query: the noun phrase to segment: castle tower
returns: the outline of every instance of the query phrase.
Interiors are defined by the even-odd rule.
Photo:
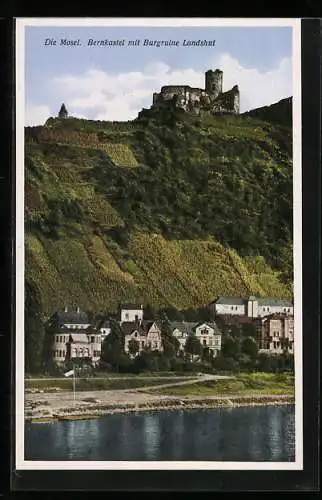
[[[239,114],[240,112],[240,94],[239,89],[237,85],[236,85],[232,88],[233,98],[233,110],[234,114]]]
[[[58,116],[60,118],[67,118],[68,116],[68,112],[64,103],[61,106]]]
[[[214,99],[218,97],[222,92],[223,86],[223,73],[221,70],[217,69],[215,71],[209,70],[205,73],[205,89],[207,93],[211,95]]]

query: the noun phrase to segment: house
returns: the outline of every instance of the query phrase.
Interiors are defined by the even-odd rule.
[[[213,322],[170,322],[170,326],[172,334],[179,342],[180,346],[180,350],[184,351],[188,337],[193,335],[199,340],[202,347],[208,347],[215,357],[221,349],[221,333],[217,325]]]
[[[68,361],[81,358],[86,360],[94,366],[98,363],[101,353],[101,336],[99,331],[92,327],[89,321],[88,315],[77,307],[76,311],[67,309],[67,307],[62,311],[55,312],[50,321],[50,332],[47,336],[47,345],[50,357],[56,364],[63,364]]]
[[[199,340],[203,348],[207,347],[212,352],[214,357],[218,355],[221,350],[221,333],[217,326],[214,322],[203,322],[205,323],[200,323],[196,325],[193,329],[193,333]]]
[[[237,297],[230,297],[220,296],[213,302],[209,306],[212,311],[217,315],[225,315],[246,316],[251,318],[264,317],[271,314],[280,313],[291,315],[294,315],[294,309],[292,301],[285,299],[263,298],[252,296],[246,299]]]
[[[138,349],[137,353],[139,353],[143,350],[148,349],[161,352],[163,349],[161,330],[156,322],[152,321],[144,320],[139,321],[121,322],[120,327],[122,332],[124,336],[124,353],[130,353],[130,344],[131,340],[135,340],[138,344]]]
[[[184,322],[174,321],[169,323],[172,335],[178,340],[180,347],[179,345],[179,350],[184,351],[185,346],[186,342],[188,336],[192,334],[194,327],[199,323],[193,322]]]
[[[294,354],[294,318],[293,316],[278,314],[272,314],[262,319],[261,337],[259,347],[259,352],[266,352],[272,354],[280,354],[285,353]]]
[[[88,328],[91,324],[89,320],[88,316],[86,312],[82,312],[78,306],[76,310],[70,310],[65,306],[64,310],[58,311],[54,313],[51,319],[51,323],[54,323],[56,327],[71,329],[84,329]]]
[[[105,319],[106,320],[101,321],[98,328],[101,335],[101,338],[102,344],[105,339],[111,332],[111,323],[109,320]]]
[[[126,322],[132,322],[139,321],[143,320],[143,305],[131,304],[127,304],[122,306],[121,311],[121,323]]]

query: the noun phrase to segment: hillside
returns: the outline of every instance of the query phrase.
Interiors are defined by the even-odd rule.
[[[247,116],[261,119],[261,120],[269,122],[288,127],[292,127],[292,98],[290,97],[281,100],[269,106],[258,108],[253,109],[250,111],[243,114],[246,118]]]
[[[49,119],[44,127],[25,128],[26,228],[26,277],[29,300],[47,315],[66,304],[95,312],[115,309],[120,301],[138,301],[155,306],[184,308],[205,306],[219,294],[246,296],[252,294],[286,297],[292,294],[292,152],[291,128],[274,125],[249,117],[207,117],[201,118],[163,107],[156,110],[143,110],[133,122],[99,122],[76,119]]]

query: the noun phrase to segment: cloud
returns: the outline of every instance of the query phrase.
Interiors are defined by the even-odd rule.
[[[120,121],[134,119],[143,107],[148,108],[152,105],[152,92],[159,92],[161,85],[178,84],[185,84],[195,87],[204,87],[204,74],[193,69],[172,69],[165,63],[161,61],[153,61],[141,71],[114,74],[97,69],[91,69],[82,74],[57,76],[52,82],[52,86],[57,102],[65,102],[71,115],[90,119]],[[241,112],[254,108],[274,103],[281,99],[292,95],[292,68],[291,59],[281,59],[279,63],[274,69],[264,72],[254,68],[245,68],[229,54],[222,54],[210,63],[209,67],[222,69],[224,73],[223,90],[227,90],[238,83],[241,97]],[[43,115],[49,116],[47,106],[32,106],[30,114],[34,119],[43,119]]]
[[[271,71],[261,72],[256,69],[250,69],[242,67],[237,60],[233,58],[228,54],[224,54],[219,58],[218,65],[224,72],[224,84],[225,88],[230,88],[237,83],[240,91],[241,111],[247,111],[247,110],[271,104],[292,95],[292,63],[290,58],[281,59],[277,67]]]
[[[32,126],[43,125],[50,115],[50,109],[48,106],[44,105],[36,105],[31,103],[27,103],[26,105],[25,112],[25,122],[26,126]]]

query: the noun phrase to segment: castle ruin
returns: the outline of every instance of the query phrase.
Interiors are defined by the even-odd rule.
[[[223,72],[217,68],[215,71],[209,69],[205,74],[205,89],[195,88],[185,85],[169,85],[161,87],[161,92],[153,94],[153,106],[160,103],[173,102],[176,107],[198,114],[204,111],[213,114],[232,114],[237,115],[240,111],[240,93],[237,85],[223,93]]]

